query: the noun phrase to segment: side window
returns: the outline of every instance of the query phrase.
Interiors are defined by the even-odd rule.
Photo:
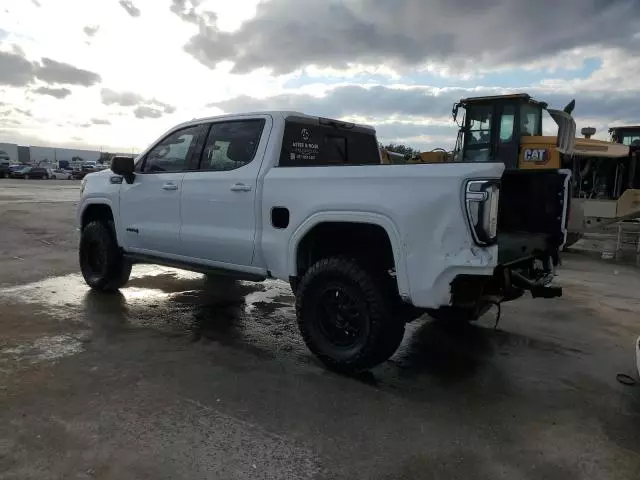
[[[198,137],[198,133],[201,131],[202,125],[195,125],[172,133],[155,146],[144,158],[141,165],[141,171],[144,173],[152,173],[175,172],[187,170],[190,155],[197,143]]]
[[[374,133],[363,129],[339,128],[312,123],[306,119],[298,120],[294,117],[286,121],[282,147],[280,155],[279,166],[286,167],[350,165],[360,165],[381,164],[380,153]]]
[[[539,107],[527,104],[521,107],[521,135],[526,136],[539,136],[543,133],[540,128],[540,121],[542,112],[541,107]]]
[[[214,123],[211,127],[202,155],[200,165],[200,170],[217,171],[227,171],[239,168],[250,163],[255,157],[265,123],[264,119],[243,120]]]
[[[511,142],[513,139],[514,126],[515,118],[515,106],[504,106],[501,117],[499,137],[500,143],[504,143]]]

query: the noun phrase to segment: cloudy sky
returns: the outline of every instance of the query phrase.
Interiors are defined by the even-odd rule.
[[[114,149],[142,149],[172,125],[191,118],[245,110],[291,109],[374,124],[382,141],[403,143],[422,149],[452,147],[456,129],[449,116],[453,102],[465,96],[523,91],[560,108],[576,97],[575,115],[578,127],[596,126],[599,138],[606,138],[607,126],[640,122],[640,0],[109,0],[2,0],[0,8],[0,142]]]

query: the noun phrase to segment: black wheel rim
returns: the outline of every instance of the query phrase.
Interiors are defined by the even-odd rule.
[[[368,313],[365,302],[350,288],[345,285],[337,283],[333,283],[325,287],[318,298],[318,307],[317,311],[318,329],[327,342],[333,346],[342,349],[349,349],[359,344],[368,332]]]

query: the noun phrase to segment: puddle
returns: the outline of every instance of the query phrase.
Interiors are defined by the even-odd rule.
[[[121,334],[132,328],[147,328],[175,335],[183,335],[195,342],[204,340],[265,352],[289,351],[298,348],[306,353],[298,334],[295,318],[294,299],[288,283],[272,279],[261,283],[238,281],[228,277],[210,277],[187,271],[152,265],[136,265],[133,269],[129,285],[116,293],[106,294],[89,290],[80,274],[51,278],[29,284],[9,287],[0,289],[0,303],[9,306],[30,305],[34,313],[58,322],[80,324],[90,328],[92,336],[106,338]]]
[[[0,363],[15,362],[33,365],[45,362],[50,362],[80,353],[84,350],[83,346],[83,342],[87,337],[87,332],[71,335],[67,334],[43,337],[26,344],[9,347],[4,348],[0,350]]]

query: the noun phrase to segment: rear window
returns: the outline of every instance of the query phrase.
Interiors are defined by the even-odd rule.
[[[375,134],[371,131],[360,127],[327,125],[322,124],[317,120],[294,117],[286,120],[285,129],[280,157],[279,166],[286,167],[314,166],[361,165],[380,164],[380,156]]]

